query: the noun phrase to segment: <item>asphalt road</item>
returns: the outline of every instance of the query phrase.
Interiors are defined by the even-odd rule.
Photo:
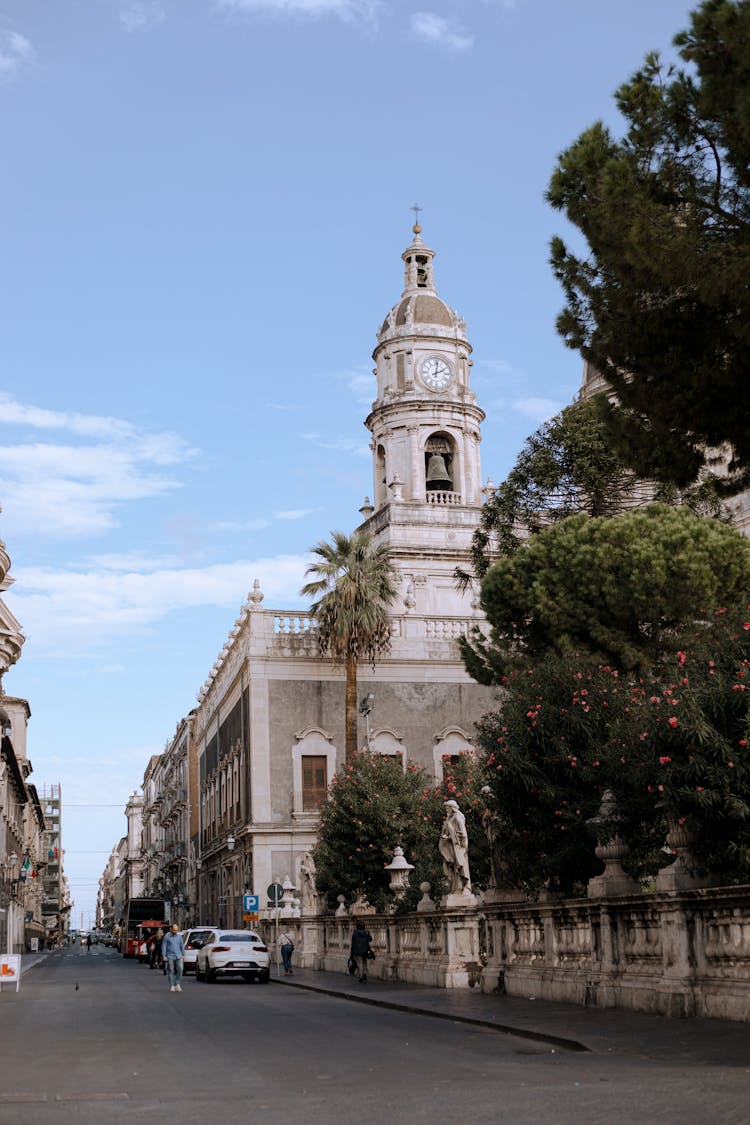
[[[678,1125],[750,1122],[750,1060],[686,1065],[638,1054],[575,1053],[493,1031],[367,1005],[274,984],[259,985],[230,980],[206,985],[188,977],[180,994],[170,993],[164,977],[99,946],[89,953],[74,947],[54,954],[23,976],[20,993],[4,990],[0,996],[0,1125],[128,1125],[133,1122],[228,1125],[252,1122],[289,1125],[427,1123],[500,1122],[515,1125],[613,1125],[656,1122]]]

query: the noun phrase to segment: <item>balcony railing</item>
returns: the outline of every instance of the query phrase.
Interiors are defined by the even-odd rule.
[[[459,506],[462,502],[461,494],[453,491],[444,491],[437,490],[426,492],[426,503],[438,506]]]

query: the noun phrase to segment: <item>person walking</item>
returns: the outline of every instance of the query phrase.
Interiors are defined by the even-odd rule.
[[[287,932],[283,932],[279,937],[279,942],[285,975],[293,975],[292,966],[292,955],[294,951],[294,944],[293,937]]]
[[[366,930],[363,922],[360,921],[356,923],[356,927],[352,936],[351,947],[351,955],[356,962],[359,973],[359,981],[364,983],[367,979],[367,963],[370,958],[370,947],[372,940],[371,934]]]
[[[159,927],[149,940],[147,946],[149,953],[149,965],[150,971],[160,966],[160,951],[164,933],[163,929]]]
[[[185,952],[183,938],[175,922],[162,940],[161,953],[166,965],[169,984],[171,992],[182,992],[180,982],[183,970],[183,960]]]
[[[86,942],[87,952],[91,953],[90,952],[92,943],[92,940],[90,932],[88,932],[86,938]]]

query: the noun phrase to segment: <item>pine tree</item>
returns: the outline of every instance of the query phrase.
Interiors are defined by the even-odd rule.
[[[690,28],[675,38],[685,69],[666,68],[656,54],[648,55],[641,69],[616,92],[616,104],[628,127],[621,140],[600,122],[587,129],[559,158],[547,198],[581,231],[590,248],[587,257],[576,256],[558,237],[553,241],[551,261],[567,300],[557,328],[569,346],[580,351],[617,393],[607,412],[610,431],[632,468],[642,477],[686,487],[698,478],[702,468],[728,449],[730,474],[718,483],[727,495],[750,485],[750,87],[750,0],[704,0],[692,14]]]

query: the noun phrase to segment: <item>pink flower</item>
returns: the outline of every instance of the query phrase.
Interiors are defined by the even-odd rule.
[[[676,716],[673,716],[668,719],[668,725],[673,729],[678,726],[678,720]]]
[[[660,765],[664,765],[669,763],[672,761],[671,757],[667,756],[660,756],[659,761]]]
[[[734,768],[734,762],[729,760],[728,765],[730,768]]]

